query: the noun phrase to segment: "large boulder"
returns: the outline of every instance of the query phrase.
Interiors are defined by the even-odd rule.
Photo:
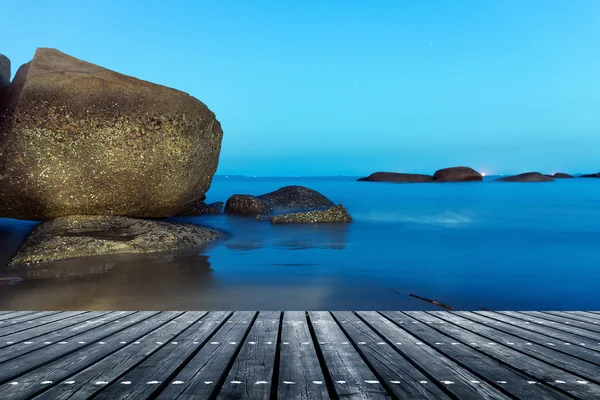
[[[510,182],[550,182],[555,180],[553,178],[538,172],[530,172],[528,173],[524,173],[512,176],[505,177],[497,179],[495,181]]]
[[[217,167],[222,137],[222,129],[214,114],[200,101],[183,92],[117,73],[72,57],[53,49],[39,48],[31,62],[22,66],[7,91],[8,101],[6,110],[0,116],[0,216],[36,220],[45,220],[67,215],[115,215],[159,218],[172,216],[197,202],[208,189]]]
[[[89,256],[126,253],[146,253],[178,250],[197,247],[226,236],[224,232],[213,229],[185,223],[169,222],[121,217],[89,216],[69,216],[43,222],[36,227],[22,245],[18,253],[14,256],[9,265],[34,264]]]
[[[367,177],[359,178],[358,181],[381,182],[406,183],[414,183],[431,182],[433,181],[433,177],[429,175],[419,174],[397,173],[393,172],[375,172]]]
[[[271,224],[301,224],[324,223],[347,223],[353,220],[345,208],[341,204],[337,206],[334,206],[324,210],[316,210],[293,213],[283,214],[270,217]]]
[[[575,177],[569,174],[558,172],[559,173],[555,173],[550,177],[561,179],[566,179],[573,178]]]
[[[476,171],[468,167],[461,166],[457,167],[452,167],[439,170],[435,172],[433,176],[433,180],[437,182],[454,182],[477,181],[482,181],[483,179],[482,175]]]
[[[593,174],[586,174],[580,175],[580,178],[600,178],[600,173],[597,173]]]
[[[225,206],[225,212],[229,214],[244,216],[266,216],[276,212],[284,212],[292,210],[299,210],[322,209],[336,206],[333,202],[318,192],[314,190],[301,186],[286,186],[272,192],[257,196],[237,194],[229,198]]]

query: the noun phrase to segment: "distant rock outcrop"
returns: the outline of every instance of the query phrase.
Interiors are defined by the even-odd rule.
[[[528,173],[524,173],[512,176],[505,177],[497,179],[495,181],[510,182],[551,182],[555,180],[553,178],[538,172],[530,172]]]
[[[600,178],[600,173],[595,173],[597,174],[586,174],[580,175],[580,178]]]
[[[553,178],[563,179],[568,178],[573,178],[575,177],[569,174],[559,172],[552,175]]]
[[[217,167],[222,139],[222,129],[214,114],[200,101],[186,93],[121,74],[77,59],[53,49],[39,48],[31,62],[22,66],[6,91],[6,107],[0,116],[0,217],[43,220],[69,215],[114,215],[155,218],[169,217],[196,203],[207,191]],[[0,62],[0,76],[5,80],[6,62]]]
[[[272,224],[303,224],[326,223],[347,223],[353,220],[345,208],[341,205],[331,207],[324,210],[316,210],[293,213],[272,216],[270,220]]]
[[[232,215],[251,216],[264,216],[272,214],[274,212],[283,212],[293,210],[305,210],[332,207],[336,205],[317,191],[301,186],[286,186],[272,192],[258,196],[244,195],[236,194],[229,198],[225,206],[225,212]]]
[[[433,180],[437,182],[455,182],[478,181],[482,181],[483,179],[482,175],[476,171],[468,167],[461,166],[457,167],[452,167],[439,170],[435,172],[433,176]]]
[[[11,266],[49,262],[67,259],[99,255],[126,253],[145,253],[193,248],[218,239],[224,238],[227,233],[213,229],[185,223],[169,222],[123,217],[88,216],[70,216],[59,218],[39,224],[28,237],[10,263]]]
[[[381,182],[406,183],[412,183],[433,182],[433,177],[429,175],[419,174],[398,173],[392,172],[375,172],[367,177],[359,178],[358,181]]]

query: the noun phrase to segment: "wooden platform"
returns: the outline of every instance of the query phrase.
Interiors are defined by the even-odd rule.
[[[230,312],[129,312],[0,312],[0,399],[204,399],[322,399],[333,398],[356,399],[479,399],[568,399],[600,399],[600,312]]]

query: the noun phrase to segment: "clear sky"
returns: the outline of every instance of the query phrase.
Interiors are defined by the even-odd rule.
[[[53,47],[79,58],[121,72],[188,92],[208,105],[223,125],[224,137],[218,173],[267,176],[304,175],[364,175],[378,170],[431,173],[441,167],[466,164],[486,173],[511,173],[529,171],[600,172],[600,0],[448,0],[332,1],[314,0],[278,1],[142,1],[48,1],[3,1],[0,52],[12,59],[13,69],[31,59],[36,47]]]

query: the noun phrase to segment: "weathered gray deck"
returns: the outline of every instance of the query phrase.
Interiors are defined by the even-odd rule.
[[[333,398],[356,399],[476,399],[600,399],[600,312],[208,312],[129,312],[0,312],[0,399],[214,399],[324,399]]]

